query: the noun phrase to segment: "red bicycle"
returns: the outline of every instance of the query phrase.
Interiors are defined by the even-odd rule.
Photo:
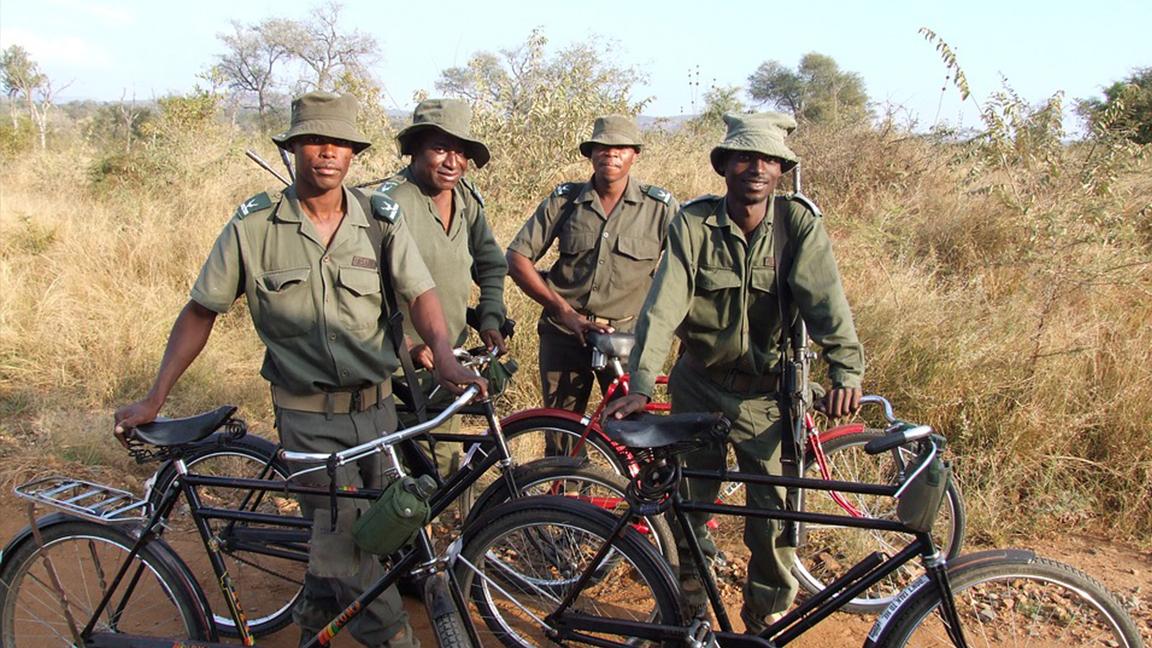
[[[606,387],[602,400],[589,415],[556,408],[535,408],[513,413],[500,421],[512,455],[522,460],[543,457],[548,435],[570,438],[559,447],[571,448],[571,456],[584,456],[593,466],[630,478],[636,475],[639,466],[629,449],[613,442],[604,432],[600,423],[605,405],[615,397],[628,393],[629,381],[621,360],[630,354],[635,338],[630,334],[588,334],[594,369],[611,368],[614,378]],[[804,458],[804,474],[830,480],[870,483],[896,483],[903,475],[910,458],[906,451],[898,448],[886,454],[869,455],[862,450],[868,442],[884,433],[856,422],[820,430],[812,413],[806,413],[804,422],[808,432]],[[793,571],[803,591],[814,595],[865,556],[875,551],[888,552],[902,546],[900,537],[880,531],[811,524],[801,526],[801,542]],[[860,517],[896,517],[892,499],[831,491],[815,493],[803,502],[804,511],[845,514]],[[933,531],[940,550],[950,558],[960,553],[965,529],[965,511],[960,492],[953,479]],[[894,596],[921,574],[912,566],[893,574],[847,605],[845,610],[875,614],[886,607]],[[880,405],[888,422],[896,420],[891,405],[885,398],[865,395],[862,404]],[[742,497],[742,484],[729,482],[721,488],[720,500],[732,501]],[[650,412],[668,412],[669,402],[652,401],[645,409]],[[659,376],[656,384],[667,385],[668,376]]]

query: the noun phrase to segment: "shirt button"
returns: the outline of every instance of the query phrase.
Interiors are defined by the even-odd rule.
[[[325,256],[322,258],[323,262],[328,263],[330,262],[330,258],[329,256]]]
[[[597,261],[598,265],[603,265],[604,263],[604,261],[605,260],[601,259]]]
[[[337,336],[334,334],[330,334],[329,337],[330,340],[336,340]]]
[[[605,232],[605,233],[602,234],[602,238],[606,239],[609,238],[609,234]]]

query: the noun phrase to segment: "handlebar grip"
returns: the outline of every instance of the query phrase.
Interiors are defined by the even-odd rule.
[[[910,442],[924,438],[930,435],[933,431],[929,425],[914,425],[899,423],[889,428],[886,434],[882,437],[871,440],[865,445],[864,449],[867,454],[874,455],[887,451]]]

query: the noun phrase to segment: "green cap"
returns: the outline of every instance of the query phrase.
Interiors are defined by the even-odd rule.
[[[315,135],[347,141],[353,144],[354,152],[359,153],[371,145],[356,125],[358,104],[354,95],[341,95],[325,92],[310,92],[293,100],[291,108],[291,125],[288,130],[271,138],[279,147],[286,150],[290,149],[290,142],[293,138],[304,135]]]
[[[413,114],[413,123],[399,132],[396,137],[399,144],[401,155],[412,155],[415,136],[419,133],[431,129],[438,130],[461,140],[464,144],[465,155],[475,163],[477,168],[482,168],[490,159],[489,149],[480,141],[472,137],[470,128],[471,108],[466,102],[455,99],[428,99],[419,103]]]
[[[756,152],[782,160],[781,168],[784,173],[790,170],[799,162],[799,158],[785,143],[785,137],[797,127],[797,123],[793,117],[778,111],[752,114],[727,113],[722,117],[727,125],[727,133],[724,140],[711,151],[711,163],[717,174],[724,175],[724,160],[726,152],[737,151]]]
[[[639,129],[634,119],[627,115],[608,115],[596,118],[591,137],[579,145],[579,150],[584,157],[590,157],[593,145],[599,144],[606,146],[630,146],[640,150],[643,145]]]

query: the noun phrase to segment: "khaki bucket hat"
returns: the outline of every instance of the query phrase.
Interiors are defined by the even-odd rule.
[[[309,92],[292,101],[290,129],[271,138],[279,147],[286,150],[290,148],[290,142],[293,138],[304,135],[317,135],[346,141],[352,144],[357,154],[372,145],[356,126],[358,103],[354,95],[341,95],[325,92]]]
[[[593,146],[597,144],[607,146],[631,146],[640,151],[643,145],[639,129],[634,119],[627,115],[608,115],[596,118],[591,137],[579,145],[579,150],[584,157],[590,157]]]
[[[799,162],[799,158],[785,143],[785,137],[797,127],[797,123],[793,117],[778,111],[752,114],[727,113],[722,117],[727,125],[727,133],[724,140],[711,151],[710,157],[713,168],[719,175],[724,175],[724,160],[726,152],[737,151],[757,152],[780,159],[783,173],[789,171]]]
[[[415,137],[418,133],[431,129],[437,130],[463,141],[465,153],[475,164],[477,168],[482,168],[490,159],[490,152],[484,143],[472,137],[470,128],[471,108],[466,102],[454,99],[428,99],[419,103],[413,114],[413,123],[402,130],[396,135],[401,155],[412,155]]]

